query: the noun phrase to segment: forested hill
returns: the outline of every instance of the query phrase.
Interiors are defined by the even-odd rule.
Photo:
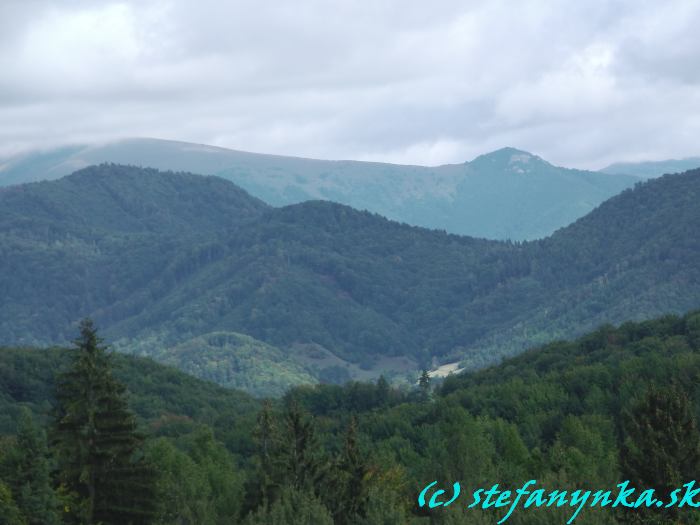
[[[60,182],[40,182],[8,187],[0,189],[0,199],[3,209],[0,215],[0,226],[3,232],[20,231],[30,232],[43,228],[50,242],[52,233],[69,233],[82,237],[89,236],[87,231],[106,236],[127,233],[185,234],[227,229],[249,218],[259,216],[268,206],[234,185],[217,177],[168,172],[124,166],[103,165],[98,168],[83,169],[63,178]]]
[[[272,364],[291,373],[283,376],[286,385],[331,373],[337,379],[384,370],[412,370],[429,364],[433,356],[443,361],[464,359],[468,366],[481,366],[537,343],[581,333],[603,322],[645,318],[664,313],[685,311],[700,305],[700,206],[700,170],[647,182],[614,198],[584,218],[542,241],[520,244],[461,237],[395,223],[378,216],[328,202],[314,202],[269,209],[225,181],[103,165],[80,173],[79,177],[96,177],[100,184],[76,184],[75,178],[12,188],[0,193],[0,291],[0,343],[45,344],[69,340],[78,319],[91,315],[118,348],[149,355],[234,387],[241,375],[255,376]],[[45,205],[51,195],[65,196],[68,213],[59,205]],[[103,208],[121,218],[115,221],[98,218]],[[133,193],[141,204],[136,211],[127,206]],[[92,223],[101,225],[99,234],[85,228]],[[60,229],[50,225],[52,215],[59,217]],[[46,221],[35,219],[37,207]],[[100,207],[89,203],[106,199]]]

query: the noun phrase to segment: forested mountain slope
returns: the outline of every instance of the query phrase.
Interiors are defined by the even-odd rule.
[[[700,305],[700,216],[700,170],[651,181],[611,199],[589,215],[542,241],[518,244],[461,237],[395,223],[378,216],[336,204],[319,201],[269,209],[225,181],[103,165],[58,181],[8,189],[0,193],[1,261],[0,341],[6,344],[45,344],[65,341],[79,318],[91,315],[119,349],[155,356],[178,365],[168,350],[209,334],[242,333],[280,349],[295,362],[295,374],[319,375],[325,367],[346,366],[353,376],[355,364],[375,372],[395,368],[396,359],[408,358],[407,370],[430,365],[431,358],[465,361],[468,366],[481,366],[536,343],[581,333],[603,322],[645,318],[667,312],[682,312]],[[198,349],[208,346],[202,341],[178,348],[188,370]],[[70,213],[47,205],[48,195],[70,195]],[[216,367],[228,367],[231,360],[219,357],[196,367],[213,369],[205,377],[221,378]],[[201,197],[201,205],[189,207],[166,197],[172,183],[189,203]],[[123,205],[125,192],[138,192],[144,204],[133,209]],[[115,222],[92,216],[101,211],[123,217]],[[46,221],[34,219],[33,209],[42,208]],[[75,184],[76,176],[102,183]],[[279,354],[271,349],[268,362],[279,362]],[[159,201],[151,213],[146,203],[152,198]],[[254,366],[265,367],[265,352]],[[105,198],[99,209],[88,203]],[[52,214],[60,218],[55,228],[50,220]],[[203,196],[211,192],[211,206]]]

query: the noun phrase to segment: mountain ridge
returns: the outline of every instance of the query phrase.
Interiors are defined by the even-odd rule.
[[[415,225],[485,238],[523,240],[543,237],[590,211],[599,203],[634,183],[638,178],[559,168],[529,153],[513,148],[504,148],[463,163],[431,167],[345,160],[331,161],[251,153],[215,147],[154,139],[129,139],[100,146],[76,147],[33,155],[27,154],[6,161],[0,173],[0,185],[57,177],[88,165],[110,162],[169,170],[215,175],[232,181],[253,195],[274,206],[279,206],[317,199],[329,200],[372,211],[392,219]],[[516,165],[489,162],[502,155],[519,155],[533,160],[528,166],[522,161]]]

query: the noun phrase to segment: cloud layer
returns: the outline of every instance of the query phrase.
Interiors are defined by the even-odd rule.
[[[103,141],[127,136],[148,136],[212,144],[236,149],[323,158],[349,158],[423,164],[460,162],[491,149],[509,145],[529,150],[562,165],[593,168],[615,161],[699,155],[700,117],[700,41],[695,34],[700,22],[700,4],[696,1],[526,1],[445,1],[413,3],[390,0],[372,2],[301,0],[295,2],[148,0],[115,2],[90,0],[5,0],[0,8],[0,154],[67,143]]]

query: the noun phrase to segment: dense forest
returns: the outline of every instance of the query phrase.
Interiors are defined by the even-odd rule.
[[[156,358],[204,378],[257,393],[277,393],[311,378],[338,381],[395,370],[406,375],[437,363],[461,361],[468,370],[482,367],[536,344],[581,334],[603,323],[639,319],[696,308],[700,301],[700,207],[700,174],[699,170],[652,180],[609,200],[589,215],[541,242],[513,243],[461,237],[404,225],[333,203],[319,201],[273,209],[223,179],[104,164],[83,170],[61,180],[5,188],[0,191],[0,341],[13,346],[64,344],[71,339],[77,318],[92,317],[117,349]]]
[[[429,510],[417,505],[417,494],[427,483],[460,481],[465,487],[518,487],[531,478],[547,489],[612,489],[624,479],[636,487],[653,488],[663,494],[696,478],[700,468],[700,435],[697,427],[700,405],[700,311],[680,317],[670,315],[651,321],[602,327],[574,341],[550,343],[482,371],[447,378],[442,385],[432,385],[425,376],[416,387],[396,389],[385,381],[297,387],[276,401],[256,401],[246,395],[210,384],[144,359],[114,354],[103,348],[90,323],[83,324],[75,348],[63,350],[1,349],[0,354],[0,388],[4,435],[0,458],[0,512],[6,523],[75,523],[97,515],[104,523],[279,524],[425,524],[495,523],[507,509],[469,509],[463,504]],[[699,523],[697,511],[687,507],[665,509],[583,509],[575,523]],[[570,507],[517,510],[507,521],[516,524],[563,524],[573,515]],[[73,436],[95,427],[100,445],[87,444],[85,454],[69,454]],[[114,479],[128,480],[139,473],[138,501],[131,483],[114,484]]]

